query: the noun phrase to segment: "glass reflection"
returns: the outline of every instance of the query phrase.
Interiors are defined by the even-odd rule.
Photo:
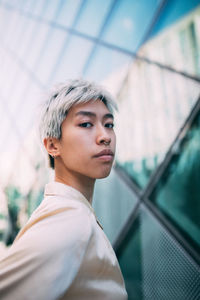
[[[46,84],[51,73],[58,59],[61,52],[66,39],[67,33],[58,29],[59,28],[54,28],[50,29],[47,35],[39,56],[35,67],[37,70],[37,76],[42,83]]]
[[[114,169],[109,176],[109,177],[105,179],[97,180],[94,195],[93,206],[98,217],[107,235],[111,242],[114,242],[123,226],[125,222],[136,205],[137,201],[135,194],[126,185],[120,178]]]
[[[30,70],[33,70],[34,66],[39,58],[41,56],[39,56],[41,52],[43,46],[46,40],[48,32],[49,32],[49,28],[47,24],[41,23],[43,24],[36,24],[35,28],[34,26],[34,31],[33,36],[35,35],[34,43],[29,45],[29,47],[28,47],[25,59],[25,63]]]
[[[28,51],[26,50],[29,50],[33,38],[35,38],[34,34],[35,30],[36,24],[34,21],[30,19],[27,24],[26,28],[24,28],[23,37],[23,44],[22,42],[19,46],[18,54],[22,61],[24,61],[26,57]]]
[[[32,0],[30,0],[26,1],[28,0],[23,0],[21,4],[21,8],[20,6],[21,10],[23,10],[25,12],[31,13],[34,8],[34,6],[36,3],[36,1]]]
[[[200,217],[199,219],[200,205],[199,197],[200,191],[199,181],[200,167],[200,161],[199,157],[200,149],[200,114],[199,114],[179,147],[174,154],[170,163],[149,199],[152,201],[171,219],[200,247]]]
[[[75,0],[77,1],[71,0],[60,0],[59,3],[58,11],[55,18],[56,22],[61,25],[68,27],[72,25],[79,8],[81,4],[81,0]]]
[[[17,52],[18,48],[19,42],[21,39],[23,35],[24,29],[27,26],[28,22],[26,17],[18,15],[16,19],[15,17],[16,22],[13,28],[12,27],[12,32],[10,38],[9,36],[7,41],[9,44],[8,49],[14,52]]]
[[[129,234],[128,234],[120,247],[119,251],[117,251],[118,260],[124,277],[126,289],[128,294],[128,300],[141,300],[145,298],[143,298],[142,283],[142,267],[141,236],[139,218],[137,218],[134,223]]]
[[[124,73],[124,69],[128,70],[127,69],[129,64],[132,60],[133,59],[123,53],[118,52],[111,49],[100,46],[98,46],[90,58],[89,64],[85,66],[84,74],[83,75],[89,79],[91,80],[102,81],[104,80],[105,82],[110,80],[110,76],[112,79],[113,85],[116,85],[116,82],[114,82],[114,78],[116,81],[118,76],[119,78],[119,74]],[[119,90],[119,85],[118,88]]]
[[[63,49],[60,54],[55,70],[52,72],[50,81],[57,82],[61,82],[67,78],[76,78],[81,76],[84,65],[87,60],[93,46],[93,43],[85,39],[76,37],[71,35],[64,45]],[[80,48],[81,50],[81,56],[80,53]]]
[[[108,13],[112,3],[112,0],[108,0],[104,1],[100,0],[88,0],[84,2],[84,7],[82,8],[80,16],[76,24],[75,29],[76,29],[81,32],[94,36],[98,36],[104,21]]]
[[[46,5],[43,15],[42,13],[42,18],[46,19],[50,21],[54,19],[57,9],[57,7],[59,3],[59,1],[47,1],[47,7]]]
[[[44,12],[49,1],[43,0],[39,1],[35,1],[35,3],[32,11],[30,12],[33,14],[37,16],[42,16]]]
[[[158,7],[161,0],[151,0],[147,1],[143,0],[142,1],[128,0],[120,0],[122,1],[117,1],[110,19],[104,33],[102,38],[109,43],[111,43],[123,48],[133,51],[136,51],[140,45],[150,25]]]
[[[180,71],[190,74],[194,75],[199,76],[200,72],[200,6],[194,10],[183,17],[175,23],[168,27],[167,20],[172,23],[172,19],[164,12],[165,16],[162,20],[162,14],[161,16],[161,21],[155,27],[155,31],[153,31],[153,35],[156,35],[150,40],[142,47],[142,55],[150,58],[155,61],[156,61]],[[174,1],[166,4],[172,6],[182,5],[184,9],[184,7],[188,5],[194,5],[194,1]],[[171,17],[174,13],[177,19],[178,19],[179,10],[173,10]],[[155,34],[159,32],[158,35]]]
[[[148,182],[151,175],[158,165],[160,164],[182,125],[189,114],[199,95],[199,84],[180,75],[141,61],[135,60],[119,93],[119,115],[116,122],[116,131],[118,135],[118,144],[117,161],[140,187],[144,188]]]
[[[129,233],[117,251],[117,254],[119,261],[125,280],[126,287],[128,292],[128,299],[133,300],[147,300],[151,299],[156,300],[164,300],[173,299],[190,300],[197,299],[200,292],[199,279],[200,281],[199,268],[190,259],[185,252],[150,213],[141,205],[137,219],[135,220]]]

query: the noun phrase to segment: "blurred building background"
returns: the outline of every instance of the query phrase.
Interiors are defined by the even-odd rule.
[[[1,245],[10,245],[19,230],[42,199],[44,186],[52,177],[51,171],[46,168],[46,161],[39,142],[36,129],[37,117],[44,92],[54,84],[69,78],[82,77],[103,84],[117,99],[119,112],[116,116],[116,131],[118,138],[117,153],[115,167],[108,179],[99,181],[96,186],[94,205],[98,216],[117,254],[125,280],[129,298],[135,300],[169,300],[200,300],[200,113],[200,6],[199,0],[26,0],[0,0],[0,122],[0,235]]]

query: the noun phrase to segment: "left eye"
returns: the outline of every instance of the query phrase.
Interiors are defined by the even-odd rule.
[[[112,123],[106,123],[105,126],[107,128],[113,128],[114,126],[114,124]]]
[[[79,126],[81,127],[88,128],[92,126],[92,123],[88,122],[83,122],[85,123],[81,123]]]

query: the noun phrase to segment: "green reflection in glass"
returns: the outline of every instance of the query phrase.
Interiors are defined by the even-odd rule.
[[[189,30],[191,41],[192,49],[191,47],[193,61],[194,66],[195,70],[195,74],[200,74],[200,58],[199,49],[200,51],[198,44],[198,39],[196,33],[195,26],[194,22],[191,22],[189,26]]]
[[[128,75],[120,89],[118,96],[118,105],[119,111],[115,127],[118,140],[117,162],[141,188],[145,187],[149,180],[151,175],[163,160],[170,146],[173,142],[199,96],[199,84],[180,75],[144,62],[140,62],[136,60],[129,69]]]
[[[151,299],[156,300],[164,300],[175,299],[188,300],[199,299],[200,291],[199,281],[200,277],[199,269],[195,263],[189,258],[185,252],[145,207],[141,204],[138,215],[133,224],[129,232],[117,252],[118,258],[125,281],[127,291],[129,300],[147,300]]]
[[[108,178],[97,180],[94,195],[93,205],[96,214],[99,220],[103,226],[104,230],[112,244],[114,242],[123,226],[137,202],[137,198],[131,189],[122,181],[113,169]]]
[[[193,240],[200,247],[200,200],[199,196],[200,194],[200,141],[200,115],[198,115],[189,131],[174,155],[169,165],[149,199],[157,205],[157,206],[185,232],[187,236]]]
[[[147,184],[151,175],[157,166],[158,164],[158,156],[156,155],[155,157],[151,158],[143,158],[142,160],[134,161],[126,161],[126,162],[122,164],[123,163],[118,162],[118,165],[123,168],[132,179],[139,187],[144,188]]]
[[[137,218],[131,230],[124,241],[119,253],[117,253],[118,258],[122,273],[124,277],[126,288],[128,295],[128,299],[135,300],[143,300],[142,291],[142,271],[141,264],[142,266],[141,253],[141,237],[139,227],[139,218]]]
[[[18,219],[20,210],[20,204],[22,200],[22,196],[19,190],[16,186],[12,185],[8,185],[5,190],[5,193],[7,197],[8,201],[8,206],[9,216],[11,224],[12,229],[10,233],[9,237],[7,241],[7,245],[13,244],[12,243],[13,241],[19,231],[20,227],[19,229]]]
[[[30,217],[34,211],[40,204],[44,197],[43,189],[39,190],[30,189],[30,190],[27,195],[27,213],[28,217]]]

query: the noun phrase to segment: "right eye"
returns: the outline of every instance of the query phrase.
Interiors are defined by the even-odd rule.
[[[80,127],[89,128],[93,126],[92,123],[88,122],[84,122],[84,123],[79,124]]]

